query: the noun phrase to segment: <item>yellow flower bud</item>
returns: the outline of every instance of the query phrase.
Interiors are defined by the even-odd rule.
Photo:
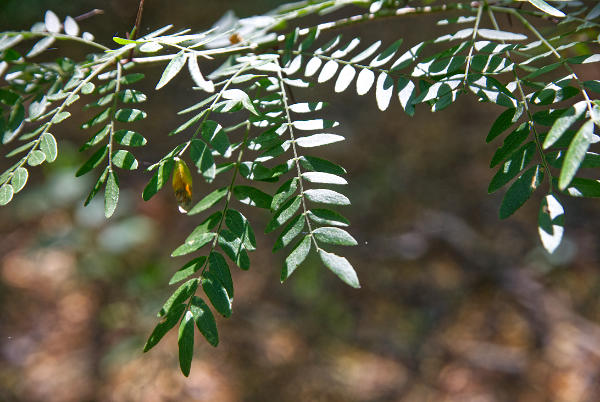
[[[175,159],[175,166],[173,172],[173,179],[172,184],[174,193],[178,203],[180,213],[187,213],[190,207],[192,198],[192,177],[189,169],[184,161],[177,157]]]

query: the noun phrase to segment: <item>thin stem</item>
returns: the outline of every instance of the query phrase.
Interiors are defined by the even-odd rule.
[[[304,189],[302,176],[296,144],[296,142],[293,130],[293,126],[290,114],[284,80],[283,81],[282,68],[280,58],[278,58],[279,68],[277,71],[281,94],[286,115],[288,130],[290,134],[291,142],[297,174],[304,217],[312,240],[315,245],[317,252],[320,249],[314,236],[311,224],[308,215],[308,210],[304,193]]]
[[[476,38],[483,10],[483,6],[481,3],[478,7],[478,9],[475,24],[473,29],[472,40],[473,43],[470,48],[469,53],[467,57],[465,70],[463,82],[463,85],[466,84],[469,70],[471,64],[474,47],[474,43]]]
[[[122,68],[121,63],[116,62],[117,70],[116,84],[114,93],[114,97],[110,112],[111,119],[108,144],[109,148],[108,159],[108,164],[109,172],[113,171],[112,170],[112,161],[113,147],[114,125],[114,114],[116,110],[118,98],[118,94],[120,90],[120,84],[122,73]]]
[[[141,20],[143,11],[144,1],[146,0],[140,0],[138,10],[134,27],[132,31],[131,38],[129,39],[136,40],[134,39],[138,36],[137,34],[140,28]]]
[[[95,47],[104,51],[110,51],[111,49],[99,43],[92,41],[84,39],[80,37],[57,33],[43,32],[19,31],[13,31],[9,32],[3,32],[2,35],[9,36],[17,36],[21,35],[25,39],[37,37],[53,37],[59,40],[67,40],[82,43],[90,46]]]
[[[250,129],[250,124],[249,121],[246,125],[246,129],[242,145],[239,151],[237,160],[234,167],[234,171],[229,185],[227,191],[225,205],[218,225],[216,231],[216,235],[213,241],[209,254],[213,252],[218,242],[220,235],[221,229],[227,213],[229,209],[230,200],[233,189],[242,160],[243,154],[246,147]],[[207,260],[202,268],[201,275],[202,275],[206,267]]]
[[[137,14],[135,23],[130,35],[129,33],[126,35],[128,39],[135,40],[137,36],[140,27],[142,15],[143,10],[144,0],[140,0],[140,1]],[[131,60],[133,57],[135,48],[131,48],[128,59]]]
[[[200,277],[201,279],[208,265],[210,255],[215,249],[218,243],[219,238],[222,226],[225,219],[226,214],[229,209],[229,205],[233,188],[241,163],[243,153],[246,148],[247,141],[250,129],[250,124],[249,121],[246,125],[246,130],[245,135],[243,140],[243,144],[238,154],[237,160],[231,180],[227,190],[226,202],[215,233],[215,238],[214,238],[209,251],[208,256],[204,262],[201,269]],[[188,310],[192,300],[191,296],[186,306],[186,310]]]
[[[80,15],[74,18],[78,22],[92,17],[97,15],[104,14],[104,11],[96,8],[90,11]]]
[[[530,129],[533,133],[534,139],[543,167],[547,174],[549,183],[549,193],[553,193],[553,189],[552,174],[544,152],[543,153],[543,148],[533,121],[533,117],[531,113],[527,99],[522,86],[522,83],[516,71],[516,64],[515,62],[512,71],[521,97],[523,106],[528,116],[528,124]],[[499,26],[493,13],[492,7],[487,7],[489,17],[495,29],[500,30]],[[505,54],[508,59],[511,59],[510,51],[506,50]],[[501,40],[501,44],[505,44],[505,40]]]

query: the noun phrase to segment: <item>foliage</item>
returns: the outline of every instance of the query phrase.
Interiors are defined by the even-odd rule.
[[[397,96],[401,108],[411,117],[422,103],[437,111],[452,105],[460,95],[474,95],[479,101],[493,103],[503,108],[486,137],[487,143],[504,137],[489,165],[497,171],[487,190],[491,193],[508,186],[498,215],[504,220],[526,203],[536,189],[545,193],[539,212],[539,233],[544,247],[551,253],[560,245],[564,230],[564,211],[560,197],[600,197],[600,182],[581,173],[586,169],[600,167],[600,157],[589,148],[600,139],[593,132],[600,123],[600,101],[593,96],[600,91],[600,81],[583,78],[584,65],[600,61],[596,48],[600,13],[600,5],[589,7],[584,2],[531,0],[527,3],[504,0],[464,3],[446,2],[330,0],[289,3],[261,16],[239,19],[229,12],[210,29],[196,33],[167,26],[135,40],[135,27],[127,39],[115,37],[113,48],[96,42],[90,33],[81,33],[76,20],[68,16],[63,22],[51,11],[28,31],[0,34],[0,75],[5,83],[0,89],[2,147],[15,163],[0,176],[0,205],[7,204],[26,186],[29,168],[56,160],[58,152],[55,127],[80,109],[94,109],[95,115],[81,126],[92,133],[80,150],[92,153],[75,175],[95,174],[97,179],[85,201],[86,205],[104,188],[105,216],[112,217],[119,201],[119,169],[134,170],[140,166],[130,148],[146,145],[148,139],[133,129],[135,122],[148,117],[141,107],[150,97],[134,87],[145,76],[137,71],[145,63],[165,66],[155,89],[160,90],[187,67],[194,89],[199,90],[199,101],[177,113],[189,119],[169,133],[181,137],[180,143],[147,169],[153,174],[141,196],[148,201],[170,181],[181,212],[189,216],[202,215],[204,219],[172,253],[173,257],[193,255],[170,279],[170,284],[180,284],[158,313],[161,320],[146,342],[146,352],[177,324],[181,372],[189,375],[194,344],[194,324],[210,344],[217,347],[219,340],[214,313],[230,317],[234,294],[230,263],[246,271],[251,267],[248,253],[256,249],[254,230],[242,211],[244,205],[267,210],[271,217],[264,232],[280,230],[272,251],[286,250],[280,281],[286,281],[314,249],[324,265],[351,287],[360,287],[354,268],[335,246],[356,246],[356,241],[345,229],[350,223],[336,209],[351,202],[338,188],[347,184],[344,167],[312,155],[312,149],[345,140],[333,131],[340,124],[325,117],[326,101],[295,101],[293,90],[335,81],[334,92],[344,92],[352,86],[359,96],[373,91],[377,108],[387,110]],[[323,32],[380,18],[435,13],[443,15],[438,24],[447,28],[448,34],[405,45],[401,37],[383,47],[388,37],[362,46],[360,38],[320,40]],[[45,50],[59,41],[74,41],[88,45],[93,52],[83,60],[44,59]],[[193,206],[193,179],[213,183],[218,175],[228,176],[229,185],[211,189]],[[350,12],[356,6],[365,8],[364,13],[328,21],[328,13],[342,9]],[[200,61],[221,57],[222,65],[204,77]],[[303,28],[301,17],[312,14],[323,16],[324,23]],[[509,16],[506,27],[499,26],[497,15]],[[83,108],[81,98],[90,100]]]

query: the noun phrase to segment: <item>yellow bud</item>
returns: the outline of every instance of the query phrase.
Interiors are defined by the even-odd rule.
[[[178,203],[180,213],[187,213],[190,207],[192,198],[192,176],[185,162],[179,158],[175,157],[175,166],[173,172],[173,179],[172,184],[174,193]]]

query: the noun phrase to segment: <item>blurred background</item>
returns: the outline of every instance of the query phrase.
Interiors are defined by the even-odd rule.
[[[538,241],[536,224],[541,191],[512,217],[501,222],[497,214],[504,190],[488,196],[486,187],[495,172],[487,166],[501,139],[487,146],[484,137],[501,109],[463,96],[455,105],[434,115],[424,106],[418,107],[414,119],[405,115],[396,101],[386,112],[378,112],[372,93],[363,97],[334,94],[332,84],[294,93],[298,100],[330,99],[328,117],[342,122],[336,131],[348,140],[321,153],[349,170],[346,192],[354,204],[342,211],[352,222],[350,230],[360,246],[342,250],[357,270],[363,287],[358,291],[345,286],[313,256],[283,285],[278,281],[284,253],[270,253],[275,237],[262,235],[268,213],[240,207],[253,221],[258,244],[248,273],[231,266],[236,288],[233,316],[226,320],[217,318],[221,344],[213,349],[197,334],[194,361],[189,379],[179,372],[175,330],[147,355],[141,348],[157,321],[155,314],[173,289],[166,285],[172,273],[188,260],[168,257],[202,218],[180,216],[171,190],[163,191],[146,203],[139,196],[150,175],[142,170],[120,173],[121,195],[116,215],[105,221],[101,195],[85,209],[82,204],[96,176],[74,179],[74,172],[87,156],[76,152],[92,133],[78,130],[87,115],[76,115],[53,132],[59,139],[59,158],[54,164],[31,170],[28,187],[0,215],[0,401],[310,401],[597,401],[600,395],[600,271],[598,223],[600,204],[591,200],[561,198],[566,210],[566,238],[554,255],[547,255]],[[134,24],[137,1],[0,0],[1,29],[27,29],[50,9],[62,17],[100,8],[105,12],[79,24],[110,47],[112,35],[124,36]],[[134,127],[149,139],[149,146],[134,150],[143,168],[154,162],[180,139],[165,135],[183,121],[174,113],[200,100],[186,73],[179,76],[143,106],[150,118]],[[156,1],[147,1],[141,25],[144,33],[171,23],[180,28],[205,29],[231,8],[241,17],[265,12],[283,1]],[[444,29],[435,26],[435,15],[382,21],[341,30],[346,39],[360,35],[363,45],[380,38],[404,38],[404,49]],[[150,94],[162,70],[143,66],[147,78],[136,87]],[[62,43],[55,56],[80,57],[90,50]],[[209,191],[196,177],[196,200]],[[593,63],[584,73],[599,75]]]

